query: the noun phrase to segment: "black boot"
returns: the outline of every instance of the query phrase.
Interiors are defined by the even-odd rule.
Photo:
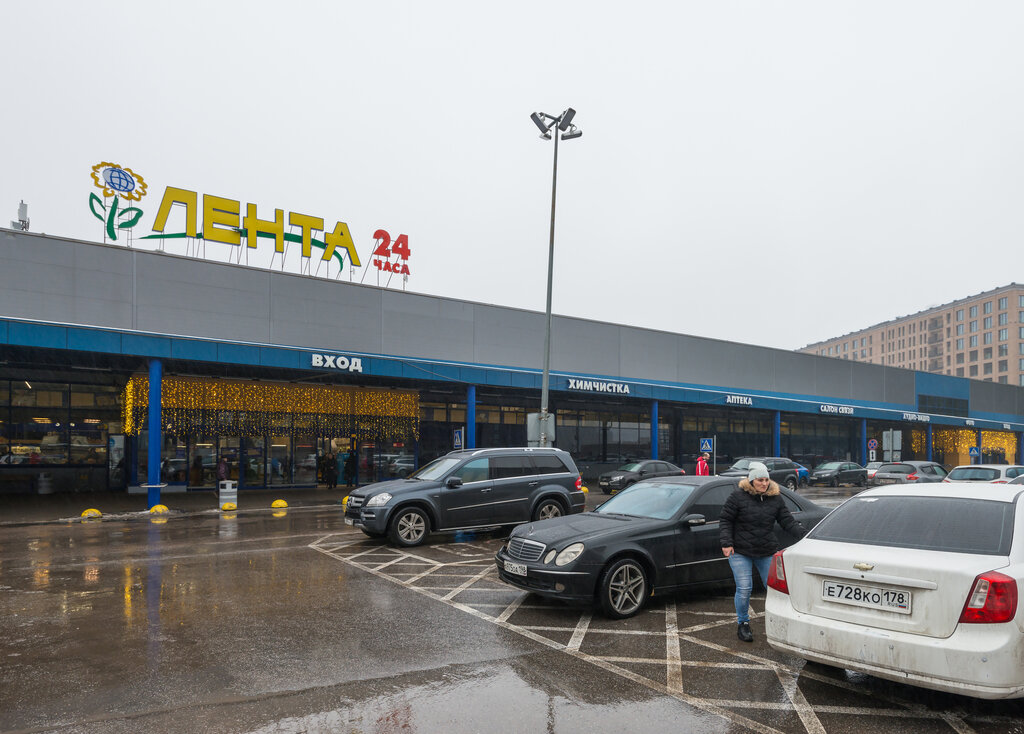
[[[746,642],[752,642],[754,638],[750,626],[748,622],[743,622],[738,624],[737,633],[739,640]]]

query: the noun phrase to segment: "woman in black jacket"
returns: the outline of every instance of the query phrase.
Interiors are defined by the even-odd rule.
[[[740,481],[739,486],[726,500],[720,519],[720,541],[724,555],[728,558],[736,585],[735,602],[738,626],[737,634],[741,641],[752,642],[753,638],[749,623],[749,604],[753,583],[753,566],[757,569],[762,580],[766,585],[772,556],[779,547],[774,528],[777,521],[787,532],[802,538],[806,531],[787,509],[778,484],[771,480],[765,464],[753,461],[749,467],[748,478]]]

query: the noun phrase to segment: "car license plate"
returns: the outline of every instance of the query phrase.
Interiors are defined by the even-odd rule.
[[[904,614],[911,614],[912,593],[908,591],[881,588],[828,580],[823,580],[822,596],[824,600]]]
[[[527,569],[526,565],[505,561],[504,564],[505,572],[522,576],[527,576]]]
[[[607,480],[599,480],[599,485],[602,486],[607,486],[609,485],[609,481]]]
[[[355,521],[351,518],[346,517],[345,516],[344,521],[346,525],[353,525]]]

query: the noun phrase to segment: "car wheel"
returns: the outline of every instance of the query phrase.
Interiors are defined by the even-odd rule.
[[[865,476],[861,476],[860,478],[859,476],[857,483],[857,487],[862,488],[866,486],[867,484],[867,480]]]
[[[795,477],[788,477],[785,482],[785,486],[791,490],[795,491],[797,487],[797,482]]]
[[[839,486],[839,482],[837,477],[833,477],[830,482],[828,486],[835,488]]]
[[[397,545],[408,547],[419,545],[425,540],[429,530],[429,520],[423,511],[415,507],[408,507],[399,511],[391,521],[388,534],[391,541]]]
[[[641,610],[649,594],[647,574],[642,565],[634,559],[626,558],[615,561],[603,574],[599,583],[600,605],[605,615],[612,619],[621,619],[632,616]]]
[[[562,505],[556,500],[548,499],[541,502],[536,509],[533,516],[533,521],[548,519],[564,515]]]
[[[379,539],[384,537],[384,534],[370,531],[363,528],[361,528],[363,533],[370,538],[375,539]]]

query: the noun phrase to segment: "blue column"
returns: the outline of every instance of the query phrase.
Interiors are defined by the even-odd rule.
[[[467,411],[466,415],[467,419],[465,443],[465,448],[470,449],[476,448],[476,388],[474,384],[467,387]]]
[[[659,459],[658,420],[658,401],[652,399],[650,424],[651,426],[651,459]]]
[[[860,455],[861,453],[860,462],[861,466],[867,463],[868,452],[867,445],[868,440],[867,433],[867,421],[865,417],[860,420],[860,434],[861,438]]]
[[[773,456],[781,456],[781,411],[774,411],[773,428]]]
[[[148,455],[147,482],[150,486],[148,490],[148,508],[160,503],[160,490],[158,486],[160,482],[161,449],[162,445],[161,422],[162,363],[156,359],[152,359],[149,365],[148,427]]]
[[[928,424],[926,432],[926,461],[932,461],[933,449],[933,428],[931,424]]]

